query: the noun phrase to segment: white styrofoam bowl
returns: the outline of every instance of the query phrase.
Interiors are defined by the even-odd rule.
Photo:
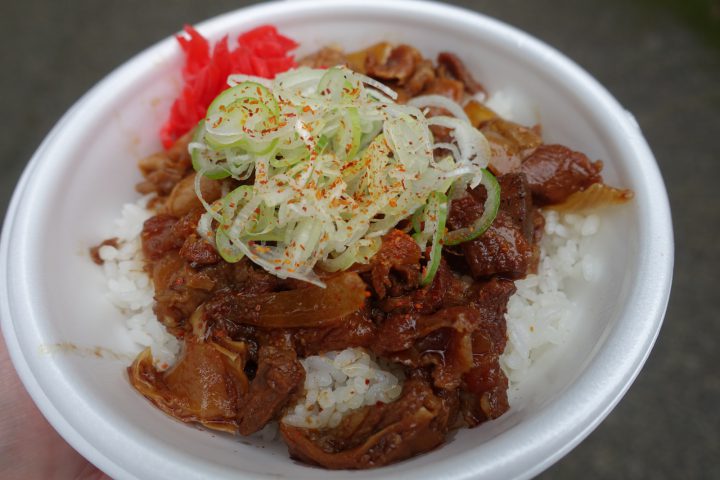
[[[353,49],[383,40],[411,43],[433,58],[441,49],[457,53],[491,92],[504,87],[524,94],[542,125],[547,142],[559,142],[604,160],[606,181],[635,190],[635,201],[606,215],[593,250],[603,263],[603,276],[595,287],[576,293],[582,311],[570,342],[539,361],[530,380],[517,391],[518,403],[504,417],[471,430],[461,430],[438,450],[389,467],[361,472],[333,472],[308,467],[289,460],[283,445],[235,438],[189,427],[167,417],[129,387],[124,368],[137,351],[124,329],[122,317],[105,298],[103,273],[89,260],[86,249],[108,235],[122,204],[137,198],[132,186],[140,179],[135,160],[160,148],[157,131],[180,84],[181,52],[172,38],[163,41],[124,64],[86,94],[59,122],[34,155],[17,188],[5,222],[0,250],[2,326],[14,364],[29,392],[48,420],[72,446],[103,470],[117,479],[283,478],[342,479],[348,478],[411,479],[527,478],[550,466],[589,434],[620,400],[646,360],[662,322],[671,283],[673,256],[672,228],[666,192],[655,161],[634,119],[594,79],[557,51],[516,29],[474,13],[435,3],[375,0],[337,2],[309,1],[268,3],[226,14],[201,24],[198,29],[213,40],[270,22],[301,43],[301,55],[331,42]],[[77,348],[60,348],[57,344],[72,344]]]

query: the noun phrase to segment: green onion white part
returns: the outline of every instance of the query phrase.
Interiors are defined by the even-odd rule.
[[[490,148],[484,136],[468,122],[459,104],[435,95],[414,98],[411,105],[395,104],[396,93],[381,83],[341,66],[325,70],[301,68],[278,75],[273,81],[247,76],[230,76],[230,88],[217,97],[199,126],[189,147],[195,170],[213,179],[229,177],[247,183],[254,174],[254,183],[240,186],[210,206],[203,201],[206,211],[197,228],[201,235],[216,246],[225,261],[236,262],[245,256],[280,278],[295,278],[323,286],[313,269],[317,265],[330,272],[345,269],[355,263],[367,263],[380,247],[380,238],[401,221],[433,201],[417,221],[424,225],[420,240],[422,248],[432,239],[431,258],[423,282],[433,279],[445,223],[428,218],[441,207],[434,206],[454,184],[457,192],[487,182],[483,171],[490,158]],[[434,143],[430,125],[449,127],[455,140],[451,143]],[[427,118],[420,108],[439,106],[462,118],[439,116]],[[432,153],[440,146],[448,154],[436,159]],[[195,191],[201,196],[198,180]]]

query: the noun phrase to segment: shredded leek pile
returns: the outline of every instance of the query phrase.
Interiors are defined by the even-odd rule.
[[[231,87],[218,96],[199,125],[189,148],[197,174],[195,188],[207,211],[199,221],[198,232],[216,247],[225,261],[236,262],[245,256],[278,277],[299,279],[324,286],[313,270],[316,265],[327,271],[340,271],[356,263],[367,263],[380,247],[381,238],[402,220],[412,216],[416,231],[415,238],[424,251],[431,242],[431,251],[422,282],[428,283],[436,271],[445,231],[449,191],[462,192],[483,182],[491,193],[498,184],[485,168],[490,156],[489,146],[483,135],[469,123],[461,107],[449,99],[435,95],[414,98],[408,105],[395,104],[396,93],[379,82],[341,66],[325,70],[301,68],[279,75],[272,81],[248,76],[231,76],[228,81]],[[246,182],[211,205],[201,199],[200,175],[216,179],[229,177]],[[430,125],[452,129],[453,143],[434,143]],[[497,211],[497,195],[489,194],[484,222]],[[424,107],[441,107],[455,115],[426,117]],[[457,235],[453,244],[478,235],[476,230]],[[439,147],[448,154],[438,159],[432,153]]]

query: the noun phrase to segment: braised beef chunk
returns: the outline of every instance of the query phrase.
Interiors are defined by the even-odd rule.
[[[456,102],[461,102],[465,94],[465,87],[461,81],[445,77],[438,77],[429,81],[422,92],[423,95],[440,95],[451,99]],[[452,130],[446,127],[437,125],[431,125],[430,130],[436,143],[452,143],[454,138]],[[430,107],[427,111],[427,117],[440,116],[438,115],[453,116],[447,109],[436,107]]]
[[[442,258],[436,274],[431,284],[412,293],[415,307],[418,312],[427,314],[433,313],[441,308],[460,306],[466,304],[465,295],[470,285],[469,279],[463,278],[452,270],[444,259]]]
[[[441,76],[448,77],[461,81],[468,93],[473,94],[481,92],[485,94],[487,93],[484,87],[474,79],[464,64],[457,55],[447,52],[441,52],[437,57],[438,69]]]
[[[217,272],[199,272],[193,269],[178,255],[176,251],[171,251],[152,265],[151,276],[155,289],[155,300],[154,311],[158,318],[172,334],[179,335],[184,331],[184,323],[200,304],[206,300],[217,283]]]
[[[521,232],[526,239],[532,240],[533,233],[534,217],[536,212],[532,202],[532,197],[526,177],[523,173],[515,173],[501,176],[497,179],[501,189],[500,210],[504,212],[512,220],[515,225],[520,227]]]
[[[171,228],[173,235],[178,239],[177,243],[181,245],[189,235],[196,233],[198,223],[203,212],[201,208],[191,210],[185,214],[179,217],[179,220]]]
[[[447,220],[447,225],[449,229],[456,230],[473,224],[474,221],[482,215],[484,208],[485,191],[484,187],[479,186],[475,195],[469,193],[459,198],[452,201]]]
[[[148,260],[158,260],[167,252],[178,248],[182,246],[183,240],[176,237],[171,228],[177,223],[178,219],[173,216],[162,214],[150,218],[144,224],[141,237],[143,253]]]
[[[367,309],[363,309],[345,317],[341,323],[325,328],[301,328],[294,331],[293,337],[298,354],[304,357],[312,355],[318,355],[325,352],[354,347],[370,347],[375,338],[377,328],[372,319]]]
[[[195,191],[196,173],[190,173],[175,185],[165,202],[164,209],[165,213],[178,217],[182,217],[195,210],[200,213],[204,212],[203,206]],[[222,182],[217,180],[212,180],[202,175],[199,182],[200,192],[203,198],[209,205],[222,196]]]
[[[479,321],[479,313],[476,309],[468,308],[464,306],[446,308],[430,315],[425,315],[414,313],[389,315],[380,327],[377,340],[371,348],[381,355],[405,350],[411,347],[417,339],[423,338],[438,329],[443,328],[450,328],[464,332],[473,330]]]
[[[464,374],[461,392],[461,411],[465,421],[470,427],[476,426],[487,420],[497,418],[509,409],[507,394],[508,381],[499,364],[499,357],[504,350],[505,337],[499,342],[491,337],[487,331],[478,330],[472,336],[472,346],[473,368]],[[505,329],[503,318],[502,330]]]
[[[341,49],[330,47],[324,47],[316,52],[303,58],[298,61],[299,66],[303,66],[311,68],[329,68],[338,65],[344,65],[348,62],[346,56]]]
[[[343,272],[328,278],[324,287],[312,285],[305,288],[263,293],[243,291],[221,291],[205,304],[205,315],[209,323],[222,320],[272,329],[291,328],[325,328],[342,324],[351,315],[365,308],[365,302],[368,295],[365,284],[356,272]]]
[[[482,354],[483,349],[478,347],[477,354],[475,349],[473,355],[475,368],[465,374],[463,387],[460,392],[461,400],[461,412],[466,423],[470,428],[489,420],[497,418],[509,410],[509,405],[507,395],[508,381],[499,364],[498,355],[492,353]],[[484,343],[482,336],[476,336],[479,340],[473,339],[473,345]]]
[[[501,212],[487,231],[477,239],[460,244],[469,268],[474,278],[480,279],[490,277],[494,275],[500,275],[510,278],[519,278],[524,277],[530,267],[533,256],[533,245],[524,235],[514,222],[505,212]]]
[[[162,213],[154,216],[145,221],[141,235],[143,253],[148,260],[153,261],[160,259],[167,253],[181,248],[186,241],[188,236],[195,233],[198,221],[202,212],[199,210],[194,210],[179,218],[175,216]]]
[[[486,282],[475,282],[466,296],[470,302],[480,313],[479,328],[493,343],[493,351],[499,354],[504,351],[507,338],[505,317],[508,299],[517,291],[513,281],[496,277]]]
[[[157,153],[149,156],[139,161],[139,167],[146,180],[135,187],[139,192],[144,194],[151,193],[156,193],[161,196],[169,195],[177,183],[192,171],[191,159],[187,149],[189,143],[192,136],[192,130],[178,140],[169,150]]]
[[[366,73],[371,76],[383,80],[397,81],[402,86],[413,74],[417,64],[423,59],[418,50],[408,45],[397,45],[399,46],[374,51],[366,57],[365,65]]]
[[[481,310],[480,323],[482,327],[474,331],[472,337],[472,349],[473,367],[464,374],[461,392],[461,412],[467,424],[472,427],[490,419],[497,418],[509,409],[507,394],[508,381],[499,364],[499,357],[504,352],[507,339],[505,315],[509,298],[516,291],[515,284],[511,281],[494,278],[486,283],[476,283],[473,287],[473,303]]]
[[[431,284],[414,291],[409,295],[385,298],[376,305],[385,313],[407,313],[411,311],[423,314],[431,314],[443,307],[457,306],[466,304],[465,293],[470,286],[468,281],[462,278],[450,268],[444,258],[441,259],[437,272]]]
[[[232,287],[236,291],[251,293],[265,293],[277,289],[281,282],[278,278],[255,266],[246,259],[234,264],[222,262],[214,247],[198,236],[196,230],[201,211],[193,210],[179,219],[171,215],[161,214],[152,217],[145,222],[141,236],[143,252],[146,258],[146,268],[153,281],[155,296],[154,310],[159,320],[175,335],[183,335],[185,321],[195,310],[198,306],[210,298],[215,292]]]
[[[535,216],[539,214],[533,206],[529,186],[523,173],[514,173],[497,177],[501,187],[500,204],[498,215],[488,230],[478,238],[460,245],[469,269],[473,276],[478,279],[488,278],[494,275],[499,275],[511,278],[520,278],[526,275],[528,271],[534,268],[536,251],[533,240]],[[453,202],[448,219],[448,227],[455,229],[469,226],[482,215],[487,194],[483,186],[479,186],[467,195]]]
[[[431,61],[427,60],[423,60],[418,63],[412,76],[405,82],[405,89],[408,95],[411,97],[418,95],[425,90],[425,89],[436,77],[435,70]]]
[[[542,145],[523,161],[520,170],[526,174],[535,203],[541,206],[561,203],[573,193],[585,189],[591,185],[602,181],[600,174],[602,167],[602,161],[591,162],[583,153],[574,151],[561,145]]]
[[[243,371],[247,350],[242,342],[225,342],[221,349],[213,340],[203,341],[190,336],[185,342],[183,352],[180,358],[172,368],[164,372],[158,372],[153,365],[150,349],[145,350],[128,369],[129,378],[134,387],[163,411],[184,422],[198,422],[210,428],[233,433],[237,432],[236,418],[240,400],[248,392],[248,381]]]
[[[492,342],[492,352],[497,358],[505,349],[505,322],[504,317],[507,301],[515,290],[513,282],[495,278],[487,282],[476,282],[462,289],[457,288],[451,295],[460,306],[449,306],[429,315],[414,311],[412,306],[404,311],[395,311],[382,320],[377,335],[377,340],[369,346],[377,354],[414,368],[431,367],[433,383],[437,388],[456,389],[464,375],[473,369],[472,337],[477,334],[485,337]],[[422,304],[417,305],[422,310]]]
[[[434,94],[444,96],[457,102],[461,101],[464,95],[464,86],[460,81],[449,78],[436,78],[427,84],[426,88],[423,90],[423,94]],[[428,114],[428,118],[437,115],[450,115],[450,113],[446,110],[438,108],[430,109]]]
[[[179,253],[182,258],[190,262],[190,266],[196,268],[199,266],[216,264],[216,263],[220,262],[221,258],[214,246],[209,243],[205,240],[201,238],[196,234],[191,234],[184,241]]]
[[[296,352],[292,349],[290,339],[284,335],[279,338],[274,338],[271,343],[260,348],[257,364],[257,372],[250,385],[248,394],[242,398],[242,402],[237,411],[239,432],[244,435],[249,435],[263,428],[267,422],[276,418],[295,392],[302,387],[305,375],[304,369],[298,360]]]
[[[447,431],[453,426],[457,410],[457,400],[451,395],[438,395],[425,381],[410,379],[405,382],[402,395],[398,400],[388,404],[381,403],[356,410],[345,416],[339,426],[332,429],[321,431],[300,428],[281,423],[281,432],[292,457],[307,463],[319,465],[331,469],[362,469],[383,466],[433,449],[443,443]]]
[[[183,354],[174,367],[162,373],[155,369],[149,349],[139,356],[128,371],[132,384],[143,394],[165,412],[183,421],[200,423],[210,428],[245,435],[251,434],[263,428],[266,423],[277,418],[285,405],[292,400],[304,381],[304,371],[286,335],[282,334],[270,336],[253,361],[256,370],[251,382],[247,377],[245,368],[252,355],[250,345],[243,341],[233,341],[222,331],[208,332],[209,338],[200,338],[191,332],[186,338]]]
[[[381,355],[404,351],[411,347],[416,338],[422,336],[418,331],[417,321],[419,316],[415,313],[391,314],[383,321],[378,333],[377,341],[373,346],[374,351]],[[431,330],[424,333],[431,334]]]
[[[525,238],[532,241],[535,218],[538,214],[537,208],[533,206],[530,188],[524,173],[511,173],[497,177],[500,188],[500,204],[499,211],[504,213],[512,224],[519,228]],[[469,197],[462,198],[460,203],[452,208],[451,215],[454,229],[469,224],[482,214],[487,195],[484,187],[479,186],[469,192]]]
[[[519,171],[523,161],[543,143],[538,126],[530,128],[498,117],[495,117],[477,124],[480,130],[489,142],[491,150],[491,158],[489,168],[497,175],[502,175]]]
[[[408,235],[398,230],[393,230],[384,237],[381,248],[371,259],[369,277],[370,283],[377,297],[381,299],[387,295],[396,296],[404,292],[418,287],[420,276],[420,265],[421,251],[416,242]]]
[[[233,264],[232,277],[227,285],[227,289],[237,293],[243,293],[251,295],[263,294],[276,291],[282,282],[279,278],[258,267],[246,258],[243,258],[240,262]]]

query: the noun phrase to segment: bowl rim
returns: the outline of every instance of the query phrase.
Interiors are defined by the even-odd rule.
[[[605,347],[593,357],[581,377],[577,379],[546,408],[527,424],[539,426],[544,419],[560,415],[569,403],[584,402],[586,406],[549,434],[519,444],[513,457],[514,465],[504,465],[513,478],[529,478],[547,468],[571,450],[603,420],[620,400],[638,374],[649,354],[661,327],[670,292],[674,254],[672,227],[668,198],[658,166],[634,118],[592,77],[566,56],[539,40],[496,19],[457,7],[419,0],[348,0],[336,3],[319,0],[293,0],[272,2],[241,8],[198,23],[198,30],[221,31],[240,15],[261,17],[280,8],[284,13],[330,10],[340,14],[359,8],[370,11],[393,11],[409,9],[449,21],[475,24],[513,38],[535,54],[557,67],[579,88],[592,95],[596,107],[606,111],[617,124],[618,132],[624,132],[628,150],[634,154],[645,181],[644,185],[652,204],[646,223],[648,230],[637,277],[634,287],[638,296],[633,305],[642,305],[642,322],[623,313],[606,337]],[[155,62],[158,56],[176,55],[174,39],[169,37],[144,50],[111,72],[79,99],[58,122],[35,152],[23,173],[14,193],[6,215],[0,246],[0,270],[4,279],[0,294],[0,319],[11,359],[24,385],[43,414],[64,439],[95,465],[115,478],[137,478],[131,469],[119,464],[96,448],[61,414],[38,381],[13,324],[23,313],[23,300],[17,296],[8,279],[9,270],[13,268],[22,274],[21,256],[13,256],[10,246],[23,234],[25,220],[18,213],[35,171],[47,163],[47,154],[56,144],[64,128],[74,120],[83,108],[115,84],[127,82],[126,77],[138,76]],[[485,470],[467,455],[462,456],[469,463],[444,474],[444,478],[471,478]]]

